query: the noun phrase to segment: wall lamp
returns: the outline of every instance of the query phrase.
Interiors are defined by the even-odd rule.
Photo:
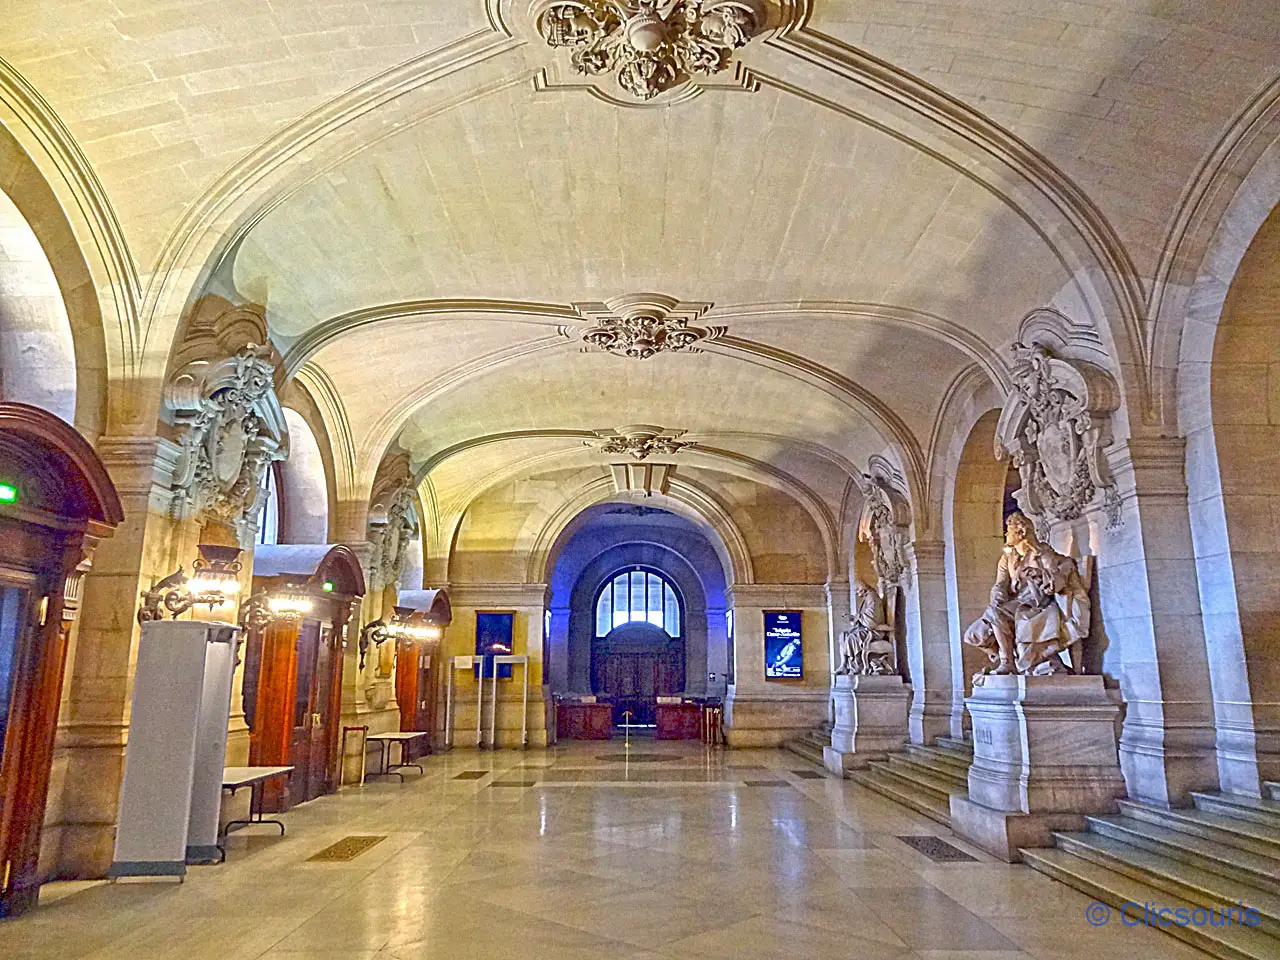
[[[232,602],[240,591],[239,574],[242,566],[238,558],[241,552],[238,547],[202,544],[197,547],[200,556],[193,562],[193,574],[188,578],[183,568],[159,581],[141,595],[142,602],[137,614],[138,623],[160,620],[168,613],[175,619],[195,606],[206,605],[211,611],[224,604]]]
[[[365,626],[361,632],[359,644],[359,669],[364,669],[367,652],[370,645],[380,646],[387,641],[419,641],[439,639],[442,634],[440,628],[419,618],[419,612],[410,607],[393,607],[393,614],[390,618],[374,620]]]
[[[313,610],[314,602],[304,583],[288,583],[283,587],[269,592],[259,591],[248,598],[241,607],[240,623],[249,630],[260,630],[276,621],[299,622]]]

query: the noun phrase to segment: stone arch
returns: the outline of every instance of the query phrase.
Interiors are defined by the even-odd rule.
[[[5,210],[0,216],[0,230],[28,231],[25,236],[35,238],[40,264],[29,259],[25,277],[40,288],[42,322],[39,326],[42,337],[51,336],[56,353],[41,357],[40,364],[43,369],[67,355],[68,345],[73,372],[69,404],[60,399],[55,410],[37,397],[25,397],[70,422],[85,436],[95,441],[107,427],[109,367],[106,330],[93,276],[75,233],[52,187],[12,133],[0,124],[0,192]],[[37,253],[25,237],[20,244],[31,256]],[[12,344],[2,354],[12,355]],[[0,260],[8,259],[8,253],[0,253]],[[50,278],[57,288],[48,288]]]

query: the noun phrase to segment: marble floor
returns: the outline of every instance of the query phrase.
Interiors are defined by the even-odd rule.
[[[226,865],[192,868],[184,884],[47,884],[38,911],[0,925],[0,956],[9,960],[252,960],[451,960],[707,959],[716,960],[1030,960],[1186,960],[1205,956],[1154,930],[1087,924],[1087,898],[1024,867],[1001,864],[953,839],[945,829],[850,782],[823,778],[783,751],[714,751],[693,743],[615,742],[566,744],[543,753],[454,751],[425,761],[425,776],[371,783],[301,806],[286,816],[288,834],[281,839],[270,826],[233,834]],[[386,838],[347,863],[308,862],[312,855],[349,834]],[[938,836],[973,858],[939,863],[899,838]]]

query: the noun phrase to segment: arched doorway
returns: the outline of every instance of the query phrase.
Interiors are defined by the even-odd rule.
[[[591,671],[592,693],[612,703],[615,723],[645,726],[654,724],[658,697],[678,696],[685,688],[684,603],[673,582],[659,571],[641,566],[613,572],[597,589],[594,607],[594,636],[591,646]]]
[[[243,688],[244,713],[250,730],[250,765],[287,765],[295,767],[287,782],[271,781],[263,787],[263,809],[278,812],[337,789],[338,747],[344,646],[355,646],[352,612],[357,611],[366,586],[357,556],[348,547],[321,545],[259,546],[254,559],[254,593],[269,610],[273,601],[285,600],[283,615],[274,615],[261,625],[250,621],[246,643]]]
[[[24,404],[0,402],[0,916],[14,916],[35,905],[38,895],[37,865],[70,625],[66,599],[78,596],[80,574],[100,539],[110,535],[123,518],[120,502],[103,466],[86,441],[67,424],[46,411]]]

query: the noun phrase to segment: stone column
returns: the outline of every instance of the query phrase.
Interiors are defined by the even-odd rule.
[[[962,736],[962,684],[957,684],[958,673],[953,664],[945,562],[945,544],[941,541],[914,541],[910,547],[912,557],[910,582],[905,592],[909,679],[913,694],[909,722],[910,738],[913,743],[930,744],[937,736]]]
[[[828,617],[828,661],[831,672],[830,679],[834,690],[835,678],[834,671],[839,667],[840,661],[839,639],[842,632],[849,627],[852,608],[852,585],[848,580],[827,582],[826,594]]]
[[[1191,790],[1217,788],[1212,680],[1207,655],[1184,472],[1184,441],[1174,438],[1129,441],[1108,454],[1123,500],[1123,526],[1113,531],[1099,530],[1100,520],[1094,520],[1086,534],[1096,541],[1098,610],[1106,640],[1100,666],[1103,671],[1119,678],[1126,709],[1120,741],[1120,761],[1131,798],[1161,805],[1183,804]]]
[[[727,688],[725,707],[726,740],[731,747],[776,746],[817,726],[826,718],[830,691],[830,665],[827,648],[829,633],[826,588],[820,585],[798,584],[741,584],[730,587],[726,594],[734,612],[734,683]],[[799,610],[802,614],[802,644],[804,655],[804,677],[800,680],[765,681],[764,616],[765,610]]]

